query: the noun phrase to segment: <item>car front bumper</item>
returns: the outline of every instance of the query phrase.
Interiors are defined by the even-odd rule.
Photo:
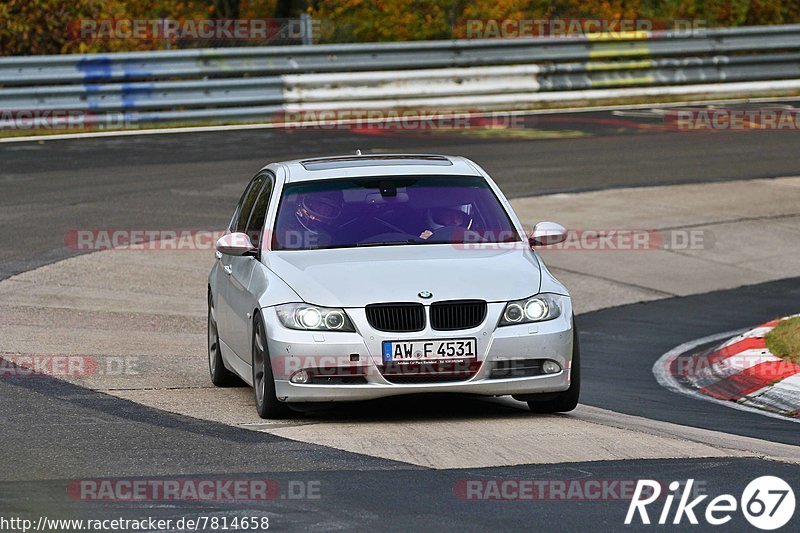
[[[494,396],[560,392],[569,388],[573,341],[573,326],[571,300],[564,296],[560,317],[544,322],[496,327],[505,304],[489,303],[485,323],[476,328],[458,331],[437,331],[429,329],[412,333],[389,333],[376,331],[369,326],[363,309],[346,309],[358,332],[311,332],[288,329],[281,324],[273,307],[263,309],[269,351],[278,400],[290,402],[320,402],[365,400],[397,395],[421,393],[463,393]],[[455,339],[453,338],[477,338],[479,369],[466,379],[441,382],[396,383],[389,381],[382,373],[382,341]],[[496,361],[543,359],[555,361],[562,367],[558,373],[518,377],[491,377]],[[334,367],[364,374],[360,383],[300,384],[291,382],[290,378],[297,370]]]

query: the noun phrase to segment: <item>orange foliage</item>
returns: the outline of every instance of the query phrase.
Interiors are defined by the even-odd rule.
[[[796,0],[440,0],[310,0],[309,13],[321,22],[322,35],[317,36],[319,42],[356,42],[443,39],[465,37],[464,25],[467,20],[519,20],[582,19],[621,20],[647,19],[655,21],[654,28],[668,27],[672,20],[700,20],[703,27],[790,23],[800,22],[800,3]],[[173,46],[220,46],[243,43],[169,43],[162,39],[76,39],[74,28],[77,20],[167,19],[181,21],[218,17],[213,0],[3,0],[0,4],[0,55],[22,55],[162,49]],[[278,8],[278,0],[237,0],[240,18],[271,18]],[[291,2],[295,11],[304,2]]]

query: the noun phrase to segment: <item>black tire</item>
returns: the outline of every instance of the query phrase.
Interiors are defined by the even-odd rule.
[[[290,418],[294,413],[285,402],[280,402],[277,398],[274,377],[268,351],[263,321],[260,315],[255,315],[252,348],[253,385],[257,413],[263,419],[281,419]]]
[[[212,383],[218,387],[229,387],[239,385],[241,382],[238,377],[226,368],[222,358],[218,330],[216,322],[212,297],[209,292],[208,299],[208,356],[209,372]]]
[[[536,413],[559,413],[572,411],[576,408],[579,402],[580,392],[580,352],[577,329],[573,326],[573,346],[571,370],[571,383],[569,388],[565,391],[558,393],[554,396],[551,394],[544,394],[542,400],[531,399],[528,397],[527,402],[531,412]]]

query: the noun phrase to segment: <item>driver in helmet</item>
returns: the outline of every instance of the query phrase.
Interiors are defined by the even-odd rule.
[[[298,203],[295,215],[299,223],[307,230],[313,233],[317,233],[333,228],[335,223],[341,214],[342,208],[342,196],[340,191],[330,191],[328,192],[316,193],[303,195]]]
[[[439,207],[437,208],[429,208],[426,217],[427,228],[418,236],[425,241],[435,233],[446,228],[457,229],[455,228],[468,229],[472,220],[465,211],[456,208]]]
[[[294,220],[288,225],[284,239],[288,248],[300,247],[304,248],[325,247],[332,244],[337,222],[342,212],[343,196],[341,191],[322,191],[308,193],[301,195],[294,210]]]

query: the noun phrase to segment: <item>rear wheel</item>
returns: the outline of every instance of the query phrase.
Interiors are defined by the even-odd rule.
[[[239,383],[238,378],[224,366],[222,357],[214,306],[212,297],[209,293],[208,302],[208,355],[209,371],[211,380],[214,385],[220,387],[230,387]]]
[[[580,352],[577,331],[574,327],[573,332],[573,346],[570,379],[570,387],[565,391],[558,393],[554,396],[551,394],[543,394],[543,399],[539,400],[529,397],[525,398],[532,413],[551,413],[568,412],[574,410],[578,405],[580,393]]]
[[[289,418],[293,413],[286,403],[281,402],[277,399],[274,379],[266,341],[265,330],[260,314],[255,320],[252,353],[253,384],[255,395],[256,408],[260,417],[264,419],[280,419]]]

